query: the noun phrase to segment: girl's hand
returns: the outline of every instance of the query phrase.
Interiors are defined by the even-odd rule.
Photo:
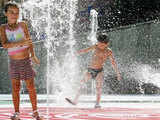
[[[40,63],[39,59],[35,56],[31,57],[32,61],[37,64],[39,65]]]
[[[28,39],[24,39],[26,40],[22,40],[20,43],[20,46],[30,46],[32,44],[32,40]]]
[[[32,40],[28,38],[29,39],[25,39],[24,42],[24,44],[29,46],[30,45],[32,44]]]

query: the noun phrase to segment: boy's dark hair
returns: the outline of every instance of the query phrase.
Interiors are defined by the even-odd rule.
[[[99,35],[97,39],[98,41],[99,42],[106,43],[106,44],[110,41],[107,35]]]
[[[7,12],[9,7],[14,7],[18,9],[19,9],[18,5],[15,3],[10,3],[12,2],[8,3],[7,3],[4,8],[5,14]]]

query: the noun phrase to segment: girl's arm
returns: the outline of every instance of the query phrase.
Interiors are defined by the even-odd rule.
[[[25,45],[29,44],[29,42],[24,40],[17,42],[11,43],[7,42],[7,37],[5,31],[5,25],[1,25],[3,26],[0,26],[0,33],[1,41],[3,48],[8,49],[6,48],[11,48]]]
[[[40,62],[36,56],[33,48],[35,47],[33,46],[31,38],[29,32],[27,24],[24,22],[22,22],[20,23],[23,28],[25,35],[26,39],[29,41],[31,41],[31,44],[29,46],[29,52],[30,50],[32,60],[37,64],[40,64]]]
[[[96,47],[96,45],[94,45],[90,47],[85,49],[82,49],[78,51],[77,50],[77,54],[86,53],[90,51],[95,49]]]
[[[27,24],[24,22],[22,22],[20,23],[23,28],[25,35],[26,39],[32,41],[29,33]],[[30,52],[31,53],[31,57],[35,56],[35,54],[33,49],[33,45],[32,42],[29,46]]]

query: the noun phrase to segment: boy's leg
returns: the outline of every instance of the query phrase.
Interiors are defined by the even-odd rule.
[[[34,79],[32,78],[33,79],[25,80],[27,89],[29,94],[30,99],[32,106],[33,111],[36,111],[37,109],[37,97],[34,83]]]
[[[81,95],[82,87],[83,89],[84,83],[85,83],[89,80],[90,80],[92,76],[91,75],[91,74],[87,72],[83,80],[80,81],[80,88],[79,88],[74,100],[74,104],[75,102],[77,104],[79,96]]]
[[[20,97],[20,89],[21,85],[20,80],[13,79],[11,80],[12,84],[12,97],[15,111],[16,112],[20,113],[19,112]]]
[[[96,80],[96,96],[97,96],[96,100],[96,104],[99,104],[100,102],[102,89],[103,79],[103,72],[101,72],[97,75]]]
[[[84,83],[91,79],[91,77],[92,77],[90,73],[87,72],[85,75],[84,79],[80,81],[80,88],[79,88],[77,93],[73,101],[73,103],[70,99],[66,98],[67,101],[74,105],[76,105],[78,101],[79,96],[80,98],[82,88],[83,88]]]

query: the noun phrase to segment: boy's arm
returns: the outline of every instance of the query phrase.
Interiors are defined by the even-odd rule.
[[[109,52],[109,57],[112,64],[112,66],[114,69],[117,75],[117,79],[120,80],[121,78],[117,65],[114,58],[111,50]]]
[[[82,49],[78,51],[77,50],[77,54],[86,53],[90,51],[95,49],[96,47],[96,45],[94,45],[90,47],[85,49]]]
[[[3,26],[0,26],[0,33],[1,41],[3,48],[7,49],[10,48],[21,46],[25,45],[23,44],[28,44],[28,42],[24,41],[16,42],[12,43],[8,43],[7,41],[7,37],[5,31],[5,25],[1,25]]]
[[[31,44],[29,46],[29,50],[31,54],[31,57],[34,62],[38,64],[40,64],[40,62],[36,56],[34,50],[34,46],[33,46],[31,38],[29,32],[27,24],[25,22],[21,22],[21,24],[24,30],[25,35],[27,40],[31,41]]]

